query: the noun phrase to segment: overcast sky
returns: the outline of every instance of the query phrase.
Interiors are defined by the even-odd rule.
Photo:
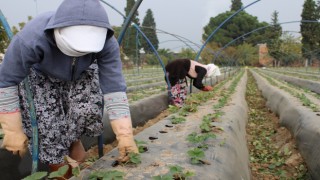
[[[157,27],[157,28],[170,33],[181,36],[190,40],[195,43],[202,45],[201,41],[202,31],[203,27],[208,24],[210,17],[213,17],[220,13],[230,10],[231,0],[144,0],[138,9],[140,22],[141,23],[146,13],[147,9],[151,9],[153,12]],[[62,0],[0,0],[0,8],[7,19],[10,26],[16,25],[20,22],[26,22],[29,15],[34,17],[38,14],[43,12],[56,10]],[[301,18],[302,7],[305,0],[262,0],[245,9],[245,11],[254,16],[258,17],[258,21],[264,21],[269,23],[271,20],[271,15],[274,10],[279,11],[279,22],[299,21]],[[168,48],[173,51],[177,51],[182,47],[186,48],[186,45],[172,36],[167,34],[159,34],[160,48]],[[110,24],[120,26],[123,22],[123,17],[111,8],[104,4],[104,6],[109,16]],[[104,0],[106,1],[124,14],[124,9],[126,4],[126,0]],[[300,30],[300,23],[291,23],[282,25],[284,31],[295,31],[293,33]],[[256,0],[242,0],[243,6],[245,6],[255,1]]]

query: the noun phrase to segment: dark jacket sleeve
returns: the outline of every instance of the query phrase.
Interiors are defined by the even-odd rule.
[[[195,70],[197,73],[197,77],[194,79],[193,84],[196,88],[201,89],[204,87],[203,82],[202,84],[203,79],[205,76],[207,72],[208,71],[204,68],[200,66],[195,66]]]
[[[183,79],[186,77],[190,67],[190,60],[186,59],[177,59],[167,64],[165,68],[167,73],[168,73],[168,76],[171,86],[173,86],[180,80],[178,79]]]
[[[103,93],[104,94],[116,92],[126,92],[126,85],[125,80],[122,73],[122,65],[120,57],[120,51],[119,46],[114,36],[107,41],[103,50],[97,54],[98,63],[99,67],[99,74],[100,86]]]

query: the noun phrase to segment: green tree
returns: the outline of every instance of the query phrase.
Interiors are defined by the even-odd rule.
[[[260,23],[256,17],[249,14],[245,12],[241,12],[235,16],[223,25],[216,33],[210,41],[214,41],[221,47],[233,40],[241,36],[246,33],[250,32],[258,28],[263,27],[269,25],[265,22]],[[211,17],[209,23],[203,28],[204,30],[202,37],[203,40],[206,40],[211,33],[226,19],[235,12],[229,11],[220,14],[215,17]],[[250,34],[251,35],[245,38],[241,38],[232,45],[238,45],[244,43],[244,42],[255,45],[255,43],[264,39],[265,30],[261,30]]]
[[[252,44],[245,43],[244,44],[237,46],[235,54],[238,64],[242,66],[252,66],[257,65],[259,60],[258,55],[258,48],[255,46],[250,45]]]
[[[129,26],[124,37],[121,45],[124,52],[130,59],[136,59],[133,57],[139,56],[139,46],[137,49],[137,40],[136,35],[137,37],[137,32],[135,28],[131,26]],[[129,14],[135,3],[135,0],[127,0],[127,5],[125,8],[125,14],[127,18]],[[136,12],[132,18],[132,22],[133,22],[139,26],[140,25],[138,17],[139,14],[137,10]],[[136,62],[138,61],[133,61]],[[124,20],[125,22],[125,19]]]
[[[0,25],[0,53],[4,53],[5,51],[5,50],[9,44],[9,39],[3,26],[1,22]]]
[[[195,59],[196,55],[196,53],[190,48],[182,48],[179,53],[178,56],[178,58],[184,58],[191,59]]]
[[[303,62],[301,62],[302,56],[301,49],[302,45],[300,41],[299,37],[295,37],[292,35],[288,33],[284,33],[281,38],[280,52],[283,56],[280,57],[282,65],[287,66],[296,64],[295,65],[303,64]]]
[[[276,61],[281,59],[279,58],[280,52],[281,39],[282,33],[282,28],[279,23],[278,16],[279,12],[275,11],[274,11],[271,16],[271,27],[267,29],[266,34],[266,39],[268,39],[268,43],[267,44],[269,55],[273,57]]]
[[[157,50],[159,46],[159,42],[156,31],[156,24],[154,19],[153,12],[150,10],[152,9],[148,9],[142,23],[142,30],[144,33],[148,38],[156,50]],[[152,53],[152,50],[148,43],[147,43],[145,39],[142,39],[141,42],[142,46],[144,49],[145,53]]]
[[[231,7],[231,11],[237,11],[242,8],[243,2],[242,4],[241,0],[231,0],[232,4]]]
[[[300,26],[300,30],[302,37],[302,49],[303,57],[307,59],[308,64],[311,64],[312,60],[312,59],[316,55],[313,53],[319,49],[319,38],[320,34],[315,33],[318,31],[319,25],[318,23],[302,22],[301,22]],[[317,8],[316,4],[314,0],[305,0],[301,16],[302,20],[314,20],[314,21],[318,19],[318,15]]]

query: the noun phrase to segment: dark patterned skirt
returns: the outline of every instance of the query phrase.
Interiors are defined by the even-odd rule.
[[[170,104],[180,107],[182,107],[184,104],[187,94],[187,84],[186,79],[180,79],[175,85],[171,87],[171,100]]]
[[[103,108],[102,103],[103,96],[99,86],[98,69],[96,65],[92,65],[88,70],[84,72],[78,80],[74,81],[63,81],[43,74],[35,70],[31,70],[29,77],[29,82],[33,95],[36,112],[36,117],[38,126],[39,138],[39,160],[44,163],[56,164],[64,162],[64,156],[69,155],[69,148],[73,142],[79,140],[82,135],[91,136],[97,136],[101,135],[103,131],[102,112]],[[29,138],[29,149],[32,154],[32,130],[29,112],[29,106],[27,102],[24,85],[23,81],[19,86],[20,101],[23,123],[23,127],[26,134]]]

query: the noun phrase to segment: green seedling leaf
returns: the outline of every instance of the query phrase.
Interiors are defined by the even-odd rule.
[[[180,116],[184,116],[184,117],[188,115],[190,113],[182,109],[179,113]]]
[[[143,145],[148,144],[144,141],[140,141],[135,139],[136,144],[139,145]]]
[[[67,172],[69,168],[69,165],[65,165],[61,167],[58,169],[58,171],[51,172],[48,177],[48,178],[52,178],[63,177]]]
[[[22,179],[23,180],[40,180],[47,176],[49,174],[46,172],[38,172],[34,173]]]
[[[169,111],[169,112],[174,113],[178,112],[180,108],[176,106],[172,105],[169,105],[169,109],[168,107]]]
[[[173,179],[172,175],[163,175],[161,176],[160,174],[159,176],[155,176],[151,178],[154,180],[173,180]]]
[[[184,177],[188,178],[186,177],[191,177],[195,175],[195,173],[190,171],[188,171],[184,174]]]
[[[182,117],[177,117],[173,116],[171,120],[171,123],[174,124],[179,124],[186,121],[186,119]]]
[[[192,133],[187,136],[187,140],[192,143],[201,143],[208,139],[209,138],[216,138],[216,135],[212,133],[207,133],[198,135],[196,134],[198,133],[194,132]]]
[[[136,164],[140,164],[141,162],[141,158],[140,154],[131,152],[129,154],[129,158],[130,158],[129,162]]]
[[[80,173],[80,167],[78,166],[74,168],[72,168],[72,174],[77,177],[79,177]]]
[[[177,165],[173,166],[169,166],[170,169],[168,173],[164,175],[155,176],[154,175],[153,180],[182,180],[187,179],[187,177],[195,176],[194,175],[194,173],[189,171],[184,172],[182,167],[181,167]]]
[[[170,173],[174,174],[179,173],[183,172],[182,171],[182,167],[181,167],[177,165],[175,166],[169,166],[170,170]]]
[[[139,153],[143,153],[147,151],[147,147],[143,145],[148,144],[144,141],[140,141],[135,139],[136,144],[138,148]]]
[[[125,173],[115,170],[110,171],[104,170],[99,170],[97,171],[92,171],[89,175],[89,180],[95,180],[99,179],[108,180],[123,180],[124,178]]]
[[[202,122],[200,126],[201,131],[204,132],[210,132],[211,131],[211,127],[210,124],[206,123],[207,122]]]
[[[200,161],[205,155],[203,150],[198,148],[194,148],[192,149],[187,152],[191,160],[191,163],[194,164],[198,164],[202,163]]]

